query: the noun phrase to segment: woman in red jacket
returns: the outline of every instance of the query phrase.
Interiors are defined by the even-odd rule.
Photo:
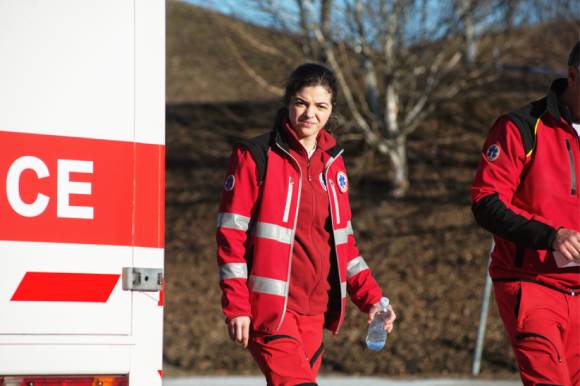
[[[320,64],[307,63],[296,68],[289,78],[284,97],[284,107],[279,111],[273,130],[259,137],[242,142],[234,149],[227,171],[218,219],[217,243],[223,309],[231,338],[249,349],[265,375],[269,385],[315,385],[322,354],[322,332],[325,327],[337,334],[343,320],[347,292],[360,310],[368,314],[369,324],[380,307],[381,291],[355,245],[348,194],[349,185],[340,147],[326,129],[333,122],[337,93],[337,83],[333,72]],[[391,308],[383,327],[390,332],[393,328],[395,314]]]

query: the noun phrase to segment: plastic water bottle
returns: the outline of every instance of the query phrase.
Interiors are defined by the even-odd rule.
[[[369,326],[366,338],[366,342],[368,349],[372,350],[377,351],[381,350],[385,345],[387,338],[387,333],[384,329],[384,322],[387,318],[388,314],[389,299],[385,297],[382,297],[379,304],[380,304],[381,310],[376,313],[373,320]]]

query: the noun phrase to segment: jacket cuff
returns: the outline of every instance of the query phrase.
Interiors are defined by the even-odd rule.
[[[557,233],[559,230],[565,228],[561,226],[560,227],[553,229],[551,233],[548,237],[548,242],[549,250],[552,251],[554,250],[553,247],[557,234]]]
[[[374,305],[379,303],[382,297],[383,296],[381,290],[377,295],[373,296],[369,296],[363,304],[359,309],[364,313],[368,313],[370,310]]]

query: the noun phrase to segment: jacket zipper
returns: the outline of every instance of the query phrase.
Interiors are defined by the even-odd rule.
[[[557,358],[559,363],[561,360],[560,354],[557,347],[551,340],[544,336],[536,333],[528,333],[524,332],[519,334],[518,334],[515,339],[519,341],[524,339],[527,338],[537,338],[542,339],[548,342],[553,348],[556,353]]]
[[[328,177],[328,172],[333,162],[342,154],[343,150],[341,150],[337,155],[329,160],[325,166],[324,175],[325,181],[327,181],[327,184],[330,185]],[[339,264],[338,249],[336,245],[336,241],[333,236],[334,241],[335,255],[336,263],[339,282],[339,288],[342,284]],[[340,305],[339,324],[336,329],[336,330],[332,332],[336,335],[340,329],[340,320],[342,319],[344,312],[344,308],[342,304],[342,292],[341,294]],[[332,220],[333,216],[333,212],[331,208],[330,212],[331,216],[331,224],[332,230],[334,235],[335,228],[334,223]],[[328,189],[327,193],[329,196],[329,201],[331,200],[330,195],[330,189]]]
[[[299,162],[287,151],[278,143],[276,143],[277,147],[289,156],[295,163],[298,168],[299,174],[299,180],[298,191],[297,204],[296,206],[294,223],[292,231],[290,250],[289,256],[288,269],[288,274],[286,287],[286,291],[283,310],[281,318],[276,330],[277,331],[279,330],[284,320],[288,302],[288,293],[290,285],[292,263],[292,259],[294,243],[295,236],[297,225],[297,221],[299,210],[301,196],[302,178],[302,171]]]
[[[576,176],[574,160],[570,142],[568,138],[565,139],[566,146],[568,153],[570,169],[571,185],[571,193],[572,195],[576,195]]]
[[[289,213],[291,204],[291,200],[293,191],[294,182],[292,177],[289,177],[287,195],[284,212],[282,221],[287,224],[289,217]]]
[[[340,215],[339,208],[338,199],[334,183],[332,180],[329,180],[334,200],[334,204],[336,217],[336,223],[339,224],[340,224]]]

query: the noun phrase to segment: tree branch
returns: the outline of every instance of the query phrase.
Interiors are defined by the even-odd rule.
[[[381,140],[368,123],[360,113],[355,103],[351,90],[335,57],[332,47],[326,39],[318,26],[314,25],[313,28],[314,35],[316,39],[323,48],[329,64],[332,68],[336,75],[348,106],[354,119],[365,135],[367,142],[377,148],[377,150],[383,154],[388,154],[389,150],[389,147],[386,142]],[[306,0],[306,4],[308,11],[312,14],[313,12],[311,0]]]

